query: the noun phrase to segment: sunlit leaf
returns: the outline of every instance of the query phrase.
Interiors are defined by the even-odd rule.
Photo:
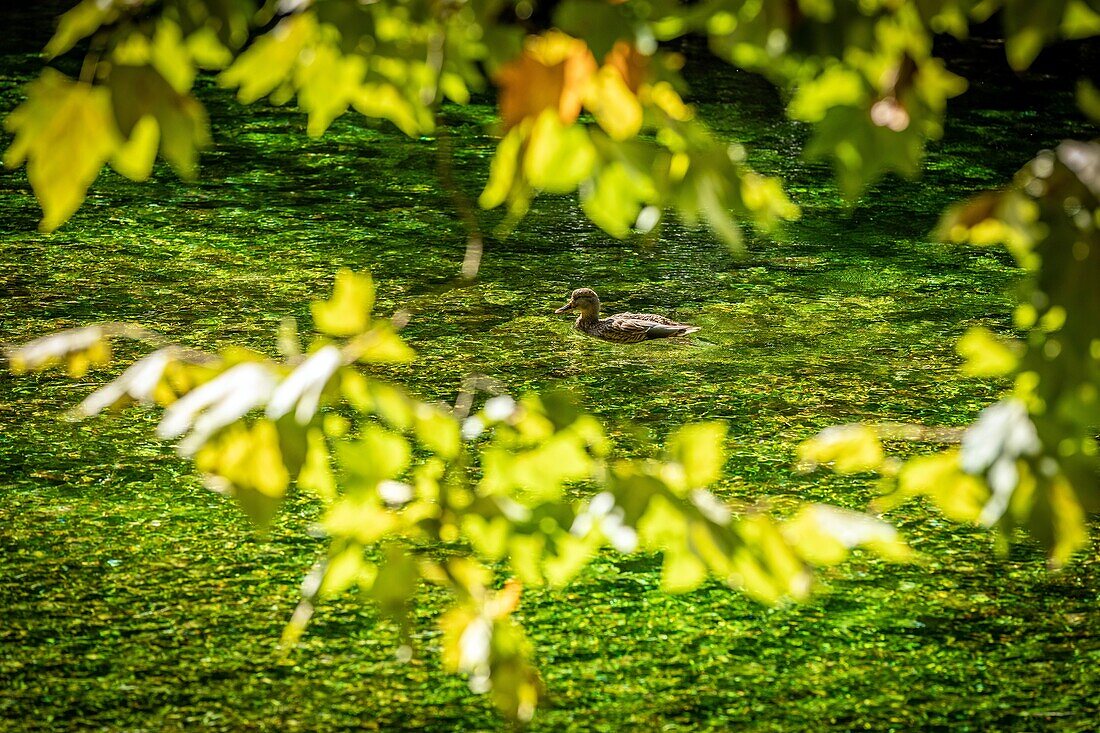
[[[579,126],[563,126],[554,110],[548,110],[539,116],[530,135],[523,161],[523,172],[533,187],[552,193],[568,193],[590,174],[595,161],[595,151],[584,128]]]
[[[876,470],[883,462],[884,454],[880,440],[873,428],[860,424],[828,427],[811,439],[802,443],[798,449],[799,460],[811,465],[822,464],[832,464],[835,471],[839,473],[858,473]]]
[[[282,19],[272,30],[256,39],[218,78],[223,87],[238,88],[237,97],[243,104],[251,103],[269,94],[288,79],[307,43],[313,39],[317,31],[316,19],[311,12],[290,15]]]
[[[958,352],[966,361],[962,367],[962,371],[970,376],[983,377],[1004,376],[1014,371],[1018,363],[1018,358],[1006,343],[996,337],[987,329],[975,327],[968,330],[959,341],[957,347]]]
[[[182,178],[193,178],[197,171],[198,151],[210,144],[207,117],[202,105],[192,96],[178,93],[152,66],[119,66],[113,67],[108,80],[115,119],[122,134],[129,138],[128,146],[135,146],[127,152],[135,158],[118,160],[122,165],[119,172],[141,174],[146,170],[136,164],[145,161],[152,136],[149,130],[138,129],[149,116],[155,119],[159,130],[160,153]]]
[[[358,274],[346,268],[337,271],[332,297],[326,301],[316,301],[310,305],[316,329],[330,335],[340,337],[353,336],[366,331],[370,324],[370,317],[374,301],[374,285],[369,273]]]
[[[61,55],[71,49],[81,40],[91,35],[106,23],[112,22],[118,13],[113,0],[83,0],[60,17],[56,31],[44,49],[45,54],[51,58]]]
[[[40,229],[51,232],[66,221],[80,206],[90,185],[122,141],[111,110],[111,96],[105,88],[71,80],[53,69],[47,68],[27,89],[27,99],[6,118],[4,128],[16,136],[4,155],[4,164],[11,169],[26,162],[28,178],[43,211]]]
[[[726,424],[719,422],[705,422],[686,425],[677,429],[668,439],[668,454],[683,467],[686,488],[695,488],[709,486],[719,477],[725,461],[725,441],[727,429]]]

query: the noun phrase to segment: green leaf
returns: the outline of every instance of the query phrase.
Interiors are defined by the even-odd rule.
[[[407,469],[411,456],[411,450],[407,440],[403,436],[372,424],[364,427],[360,439],[356,441],[338,443],[337,452],[340,465],[365,488],[373,489],[378,482],[399,477]]]
[[[332,297],[326,301],[316,301],[310,305],[317,331],[333,336],[340,337],[352,336],[365,332],[369,327],[375,292],[373,282],[369,273],[358,274],[345,267],[337,272]]]
[[[407,623],[407,610],[411,597],[415,594],[420,576],[416,560],[399,546],[391,545],[385,549],[385,560],[380,566],[371,589],[371,595],[379,605],[384,614],[401,622],[403,626]]]

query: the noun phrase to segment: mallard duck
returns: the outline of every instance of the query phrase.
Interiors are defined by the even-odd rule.
[[[597,293],[589,288],[580,288],[572,291],[568,302],[554,312],[560,314],[576,308],[580,313],[574,325],[577,330],[587,335],[611,342],[622,343],[636,343],[647,340],[685,335],[699,331],[699,328],[674,321],[665,317],[653,314],[623,313],[611,316],[603,319],[599,319],[600,303]]]

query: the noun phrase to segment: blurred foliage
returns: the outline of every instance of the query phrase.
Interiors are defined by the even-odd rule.
[[[211,71],[246,104],[265,98],[275,105],[294,101],[308,115],[307,133],[319,137],[347,109],[391,122],[409,136],[432,135],[440,101],[466,104],[472,92],[497,87],[503,134],[480,202],[486,209],[507,204],[506,233],[538,193],[579,193],[583,209],[593,222],[615,237],[654,230],[668,210],[690,223],[703,221],[728,245],[738,248],[742,220],[767,228],[799,214],[777,180],[754,173],[743,164],[743,149],[716,139],[683,100],[682,57],[658,45],[688,34],[705,35],[715,53],[739,67],[763,74],[787,92],[789,116],[814,127],[805,155],[832,160],[842,192],[851,199],[886,172],[916,176],[926,143],[941,136],[946,100],[965,91],[966,83],[932,54],[935,34],[967,35],[969,25],[997,14],[1003,19],[1008,60],[1016,70],[1028,67],[1046,41],[1092,35],[1100,28],[1100,11],[1086,0],[1030,3],[1019,0],[862,0],[707,0],[687,5],[667,0],[563,0],[545,13],[553,28],[540,28],[527,0],[407,0],[367,3],[350,0],[166,0],[84,0],[63,16],[45,51],[50,59],[80,48],[86,53],[78,82],[47,69],[5,125],[18,136],[5,158],[9,167],[27,163],[30,181],[43,209],[42,230],[52,231],[72,215],[105,162],[135,181],[147,179],[158,151],[183,178],[195,176],[198,151],[210,143],[205,112],[191,91],[198,72]],[[1096,97],[1083,86],[1082,105]],[[63,132],[80,127],[79,141]]]
[[[601,424],[564,394],[488,397],[478,410],[422,402],[355,365],[406,361],[411,355],[390,321],[371,318],[375,287],[368,275],[338,272],[332,299],[312,304],[318,331],[302,354],[298,334],[280,339],[284,354],[278,361],[236,347],[215,356],[163,343],[140,327],[109,323],[44,337],[9,352],[10,366],[18,372],[65,364],[73,375],[108,360],[112,338],[135,338],[160,347],[83,401],[75,412],[84,417],[138,402],[165,408],[156,432],[164,439],[178,439],[179,454],[192,458],[211,489],[231,496],[260,527],[269,523],[292,488],[312,493],[325,507],[318,526],[329,538],[329,550],[303,584],[301,603],[283,633],[288,648],[302,635],[318,601],[354,589],[404,625],[421,580],[448,588],[455,604],[441,616],[444,667],[468,675],[471,690],[490,693],[506,715],[518,720],[530,719],[542,690],[522,629],[513,618],[523,586],[564,586],[605,546],[621,553],[662,553],[661,587],[672,592],[692,590],[710,576],[767,604],[805,598],[812,586],[811,568],[836,564],[858,546],[903,561],[911,554],[893,527],[871,516],[822,505],[807,505],[792,515],[769,514],[766,507],[723,503],[706,488],[720,478],[725,461],[726,427],[715,422],[684,425],[669,438],[664,459],[610,459],[610,442]]]
[[[1100,510],[1100,447],[1097,442],[1100,408],[1100,252],[1100,143],[1065,141],[1054,150],[1042,152],[1019,172],[1010,188],[981,195],[948,211],[940,225],[942,237],[983,247],[1003,242],[1029,274],[1019,291],[1015,319],[1021,338],[1002,338],[981,327],[969,330],[957,344],[965,373],[979,377],[1014,376],[1013,394],[985,410],[963,436],[961,447],[903,462],[886,459],[878,434],[868,425],[827,429],[802,447],[804,460],[833,464],[837,471],[879,471],[885,478],[883,508],[914,496],[927,496],[950,518],[997,528],[1003,543],[1011,539],[1014,527],[1025,527],[1048,548],[1051,565],[1060,566],[1088,542],[1086,515]]]

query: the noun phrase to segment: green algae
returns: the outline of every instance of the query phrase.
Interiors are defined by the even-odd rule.
[[[184,185],[163,169],[141,186],[104,173],[75,219],[50,238],[34,234],[38,214],[21,173],[3,178],[0,335],[10,342],[97,320],[138,320],[177,340],[206,348],[238,342],[271,352],[278,319],[291,314],[308,323],[307,302],[325,293],[338,266],[372,270],[380,284],[379,308],[413,310],[405,335],[420,355],[414,365],[388,372],[425,398],[451,399],[472,370],[490,375],[516,391],[566,386],[609,425],[622,451],[646,452],[681,421],[720,417],[731,424],[730,460],[720,494],[752,500],[819,500],[859,509],[874,496],[865,479],[793,473],[793,447],[822,427],[857,419],[964,425],[1005,386],[959,376],[953,341],[972,324],[1006,330],[1016,271],[1003,252],[936,245],[927,234],[948,202],[1004,180],[1038,148],[1082,131],[1064,93],[1052,96],[1060,113],[1043,119],[1005,104],[1005,85],[974,89],[956,105],[944,142],[932,146],[926,176],[914,183],[886,180],[855,207],[844,209],[826,170],[797,159],[805,130],[783,120],[776,93],[751,76],[712,66],[693,101],[722,134],[745,143],[755,168],[785,176],[804,215],[773,240],[750,236],[749,256],[737,260],[705,233],[668,225],[654,248],[611,240],[594,229],[569,200],[541,199],[508,241],[490,240],[478,281],[452,289],[466,238],[434,176],[433,145],[346,116],[319,142],[305,138],[303,118],[291,109],[239,108],[207,83],[201,95],[213,114],[216,148],[204,157],[201,181]],[[321,542],[305,532],[318,507],[293,498],[268,536],[258,538],[230,502],[203,489],[169,447],[152,441],[153,415],[136,411],[92,423],[64,423],[59,415],[106,377],[100,373],[75,381],[50,374],[0,378],[0,598],[6,617],[0,628],[0,727],[14,729],[496,729],[502,725],[487,700],[438,668],[439,638],[431,623],[445,599],[427,589],[416,612],[416,658],[396,661],[397,630],[352,597],[321,608],[300,650],[281,663],[273,648]],[[657,560],[603,555],[565,591],[527,590],[520,609],[550,691],[534,729],[967,730],[1092,729],[1099,712],[1095,697],[1100,641],[1096,555],[1052,575],[1027,543],[998,559],[987,534],[950,524],[917,503],[892,514],[926,561],[899,568],[862,557],[824,575],[818,595],[802,606],[767,609],[715,585],[675,597],[659,592]],[[622,347],[583,338],[552,312],[572,287],[595,286],[609,309],[664,312],[704,327],[692,342]],[[486,104],[445,111],[458,145],[455,176],[469,194],[481,185],[494,141],[485,131],[492,109]],[[0,100],[10,110],[39,61],[24,53],[4,56]]]

